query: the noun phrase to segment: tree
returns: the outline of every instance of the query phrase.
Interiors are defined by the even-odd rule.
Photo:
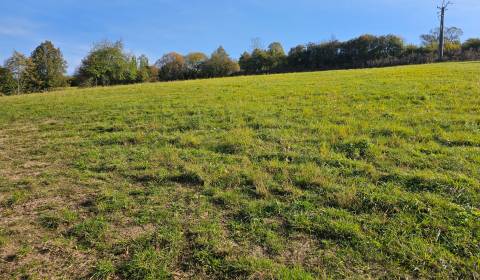
[[[285,52],[283,47],[281,43],[277,42],[272,42],[268,47],[268,53],[274,56],[285,56]]]
[[[201,76],[201,70],[202,64],[206,62],[208,58],[204,53],[198,52],[192,52],[194,53],[190,53],[186,56],[185,57],[185,61],[187,70],[187,74],[188,78],[194,79],[202,77]]]
[[[290,49],[287,59],[288,63],[289,70],[303,70],[306,68],[307,62],[308,60],[306,50],[308,49],[303,45],[299,45],[295,47]]]
[[[94,45],[87,57],[83,59],[80,67],[76,72],[75,76],[78,81],[78,83],[87,86],[99,86],[97,85],[105,86],[126,83],[128,79],[128,72],[129,62],[129,57],[124,53],[123,44],[120,40],[114,43],[108,41],[104,41]]]
[[[9,95],[14,94],[17,89],[17,84],[15,80],[12,72],[7,68],[0,67],[0,93],[7,95]]]
[[[31,82],[34,90],[46,90],[57,87],[65,86],[66,84],[65,74],[67,65],[60,50],[53,45],[50,41],[46,41],[41,44],[32,52],[31,59],[33,66],[33,72],[34,78]]]
[[[240,70],[240,68],[237,62],[232,60],[226,52],[224,48],[220,46],[218,49],[213,52],[209,59],[202,64],[202,73],[207,77],[219,77],[232,75]]]
[[[251,49],[252,53],[255,49],[263,49],[264,47],[262,40],[260,37],[256,37],[251,39]]]
[[[366,62],[374,59],[378,58],[377,45],[378,47],[378,39],[375,35],[365,34],[344,43],[342,47],[342,54],[347,62],[353,67],[362,67],[366,66]]]
[[[16,51],[14,51],[11,57],[7,59],[5,63],[5,67],[10,71],[13,76],[14,80],[16,84],[16,93],[19,94],[26,91],[26,78],[27,68],[29,64],[28,62],[28,58],[22,54]]]
[[[308,68],[313,69],[311,70],[322,69],[339,68],[342,63],[340,55],[342,45],[339,41],[335,40],[325,42],[318,44],[308,44],[306,51],[306,55],[308,58]]]
[[[251,64],[253,69],[255,73],[263,73],[268,72],[271,68],[271,60],[269,59],[269,55],[265,50],[259,49],[254,49],[251,55]]]
[[[460,43],[454,43],[447,41],[444,44],[444,53],[447,55],[452,56],[456,56],[460,54],[462,49],[462,47]]]
[[[268,50],[267,51],[269,63],[270,71],[275,70],[279,70],[284,66],[286,58],[286,55],[283,46],[278,42],[273,42],[268,46]]]
[[[470,38],[462,44],[462,49],[465,51],[475,51],[479,52],[480,50],[480,38]]]
[[[144,55],[142,55],[137,58],[138,63],[138,67],[136,81],[142,83],[140,82],[145,82],[149,81],[151,76],[149,75],[151,74],[148,57]]]
[[[185,79],[186,75],[187,68],[185,60],[183,56],[175,52],[170,53],[166,54],[154,64],[159,70],[159,79],[165,81],[178,80]]]
[[[138,74],[138,64],[136,56],[130,54],[126,56],[127,66],[126,64],[125,74],[125,78],[124,83],[133,83],[137,82]]]
[[[387,35],[385,36],[381,36],[377,38],[377,45],[375,51],[377,58],[381,58],[396,57],[400,56],[404,50],[405,46],[405,43],[403,39],[397,36],[393,35]]]
[[[249,74],[255,73],[256,70],[255,67],[252,62],[252,58],[251,54],[246,51],[240,56],[239,61],[239,65],[241,69],[244,73]]]
[[[462,29],[461,28],[453,27],[447,27],[445,31],[445,39],[446,41],[451,43],[460,44],[461,42],[461,37],[462,37],[464,33]]]
[[[438,50],[439,41],[440,37],[440,28],[436,28],[431,30],[429,34],[422,34],[420,37],[422,42],[422,46],[426,47],[434,51]],[[447,43],[459,45],[461,41],[461,36],[463,36],[463,32],[462,29],[455,27],[447,27],[444,32],[444,39],[445,43]]]
[[[159,69],[154,65],[148,67],[149,73],[149,82],[155,82],[159,81]]]
[[[278,71],[285,63],[286,56],[283,48],[281,44],[276,42],[270,44],[267,50],[262,49],[258,48],[253,49],[252,53],[244,52],[241,56],[239,60],[239,64],[242,71],[248,74],[263,73],[270,73],[274,71]]]
[[[438,33],[434,30],[431,30],[429,34],[424,34],[420,35],[421,43],[422,46],[432,50],[434,50],[438,48],[438,44],[439,32]]]

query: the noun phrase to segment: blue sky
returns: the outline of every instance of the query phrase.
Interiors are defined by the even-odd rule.
[[[48,39],[61,49],[69,65],[69,73],[73,72],[95,41],[123,39],[127,50],[137,54],[146,54],[153,62],[166,52],[175,51],[185,54],[192,51],[200,51],[209,53],[222,44],[235,59],[245,50],[250,48],[252,38],[260,37],[265,45],[273,41],[280,41],[287,50],[297,44],[327,40],[333,37],[343,40],[365,33],[377,34],[396,34],[401,36],[408,42],[417,44],[419,35],[438,25],[438,19],[435,8],[440,0],[267,0],[91,0],[0,0],[0,63],[10,55],[14,49],[28,54],[41,42]],[[465,33],[464,39],[471,37],[480,37],[480,0],[455,0],[447,16],[447,25],[461,27]]]

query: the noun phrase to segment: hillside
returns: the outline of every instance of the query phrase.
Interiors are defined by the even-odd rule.
[[[71,90],[46,94],[0,97],[0,278],[23,277],[34,279],[50,278],[135,279],[244,278],[257,279],[378,278],[444,278],[479,279],[480,272],[480,62],[470,62],[359,70],[257,76]]]

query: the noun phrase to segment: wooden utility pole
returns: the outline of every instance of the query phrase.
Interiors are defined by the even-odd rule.
[[[444,0],[442,0],[442,5],[439,7],[438,8],[440,11],[440,25],[439,44],[439,60],[441,61],[443,60],[444,52],[444,45],[445,41],[444,37],[445,25],[444,27],[445,17],[445,12],[450,4],[453,4],[449,1],[447,2]]]

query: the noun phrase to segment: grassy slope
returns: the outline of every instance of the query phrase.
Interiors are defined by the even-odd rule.
[[[380,277],[479,278],[480,255],[480,62],[359,70],[232,78],[66,91],[47,94],[0,98],[0,279],[10,276],[124,278],[134,279],[183,278],[278,278],[287,279]]]

